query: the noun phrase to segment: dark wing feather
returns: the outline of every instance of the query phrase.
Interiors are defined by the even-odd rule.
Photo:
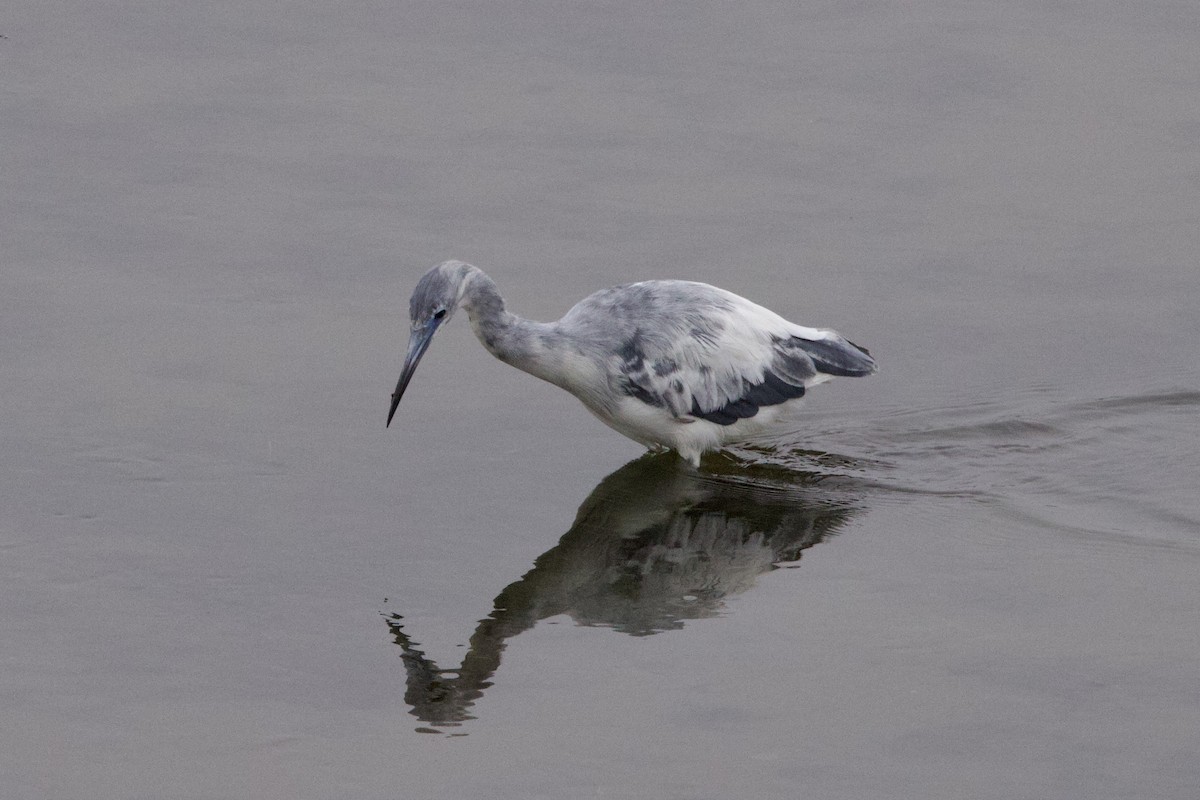
[[[818,371],[830,375],[856,377],[872,374],[878,368],[866,349],[839,336],[835,339],[809,340],[794,336],[791,341],[793,345],[805,351]]]
[[[760,383],[753,383],[743,379],[741,396],[713,410],[704,410],[694,398],[691,411],[692,416],[722,425],[731,425],[739,419],[754,417],[761,407],[776,405],[804,396],[806,388],[802,383],[796,384],[790,383],[768,369]]]

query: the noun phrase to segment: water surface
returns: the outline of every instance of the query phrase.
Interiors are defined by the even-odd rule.
[[[13,3],[0,26],[4,270],[0,277],[2,441],[0,528],[1,688],[7,701],[0,760],[6,798],[492,798],[655,797],[1192,798],[1200,781],[1197,675],[1200,553],[1200,369],[1197,365],[1200,228],[1200,59],[1191,4],[808,3],[796,5],[402,3],[329,9],[320,4]],[[488,269],[518,313],[549,320],[600,287],[653,276],[708,281],[748,296],[803,324],[835,327],[879,357],[880,374],[813,390],[807,427],[780,449],[709,456],[698,475],[670,457],[646,457],[566,395],[491,359],[460,322],[438,336],[391,427],[382,427],[407,338],[407,294],[426,267],[453,256]]]

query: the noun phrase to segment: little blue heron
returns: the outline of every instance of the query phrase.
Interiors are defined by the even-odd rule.
[[[388,425],[416,368],[437,330],[461,307],[465,309],[476,337],[494,357],[572,393],[599,419],[622,434],[654,450],[673,449],[698,468],[702,452],[762,437],[791,420],[808,388],[837,376],[865,376],[877,371],[870,353],[831,330],[799,326],[736,294],[703,283],[675,280],[645,281],[602,290],[582,300],[557,322],[544,323],[527,320],[508,312],[493,280],[477,267],[451,259],[432,268],[419,281],[410,300],[411,333],[401,375],[391,398]]]

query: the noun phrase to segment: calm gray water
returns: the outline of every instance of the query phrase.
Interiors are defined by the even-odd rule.
[[[52,3],[11,0],[0,22],[0,315],[3,421],[0,521],[0,780],[5,798],[870,798],[1195,798],[1200,781],[1200,358],[1200,9],[1192,3],[588,3]],[[876,354],[882,372],[811,392],[809,427],[791,448],[709,457],[700,475],[640,449],[597,422],[571,397],[489,358],[460,319],[436,340],[389,431],[383,424],[407,336],[407,295],[423,270],[451,256],[491,272],[516,312],[549,320],[597,288],[651,276],[706,280],[750,297],[803,324],[835,327]]]

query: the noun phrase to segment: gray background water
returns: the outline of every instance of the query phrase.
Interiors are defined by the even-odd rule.
[[[865,798],[1194,798],[1200,782],[1200,498],[1200,321],[1200,8],[1189,2],[514,3],[10,2],[0,18],[0,310],[3,435],[0,518],[0,770],[6,798]],[[805,324],[835,326],[878,356],[881,374],[813,391],[804,447],[750,468],[716,458],[700,478],[661,458],[633,463],[640,449],[595,421],[573,398],[490,359],[460,321],[438,337],[389,431],[382,424],[405,344],[407,295],[424,268],[453,256],[489,269],[518,313],[550,320],[593,289],[650,276],[701,279],[743,294]]]

